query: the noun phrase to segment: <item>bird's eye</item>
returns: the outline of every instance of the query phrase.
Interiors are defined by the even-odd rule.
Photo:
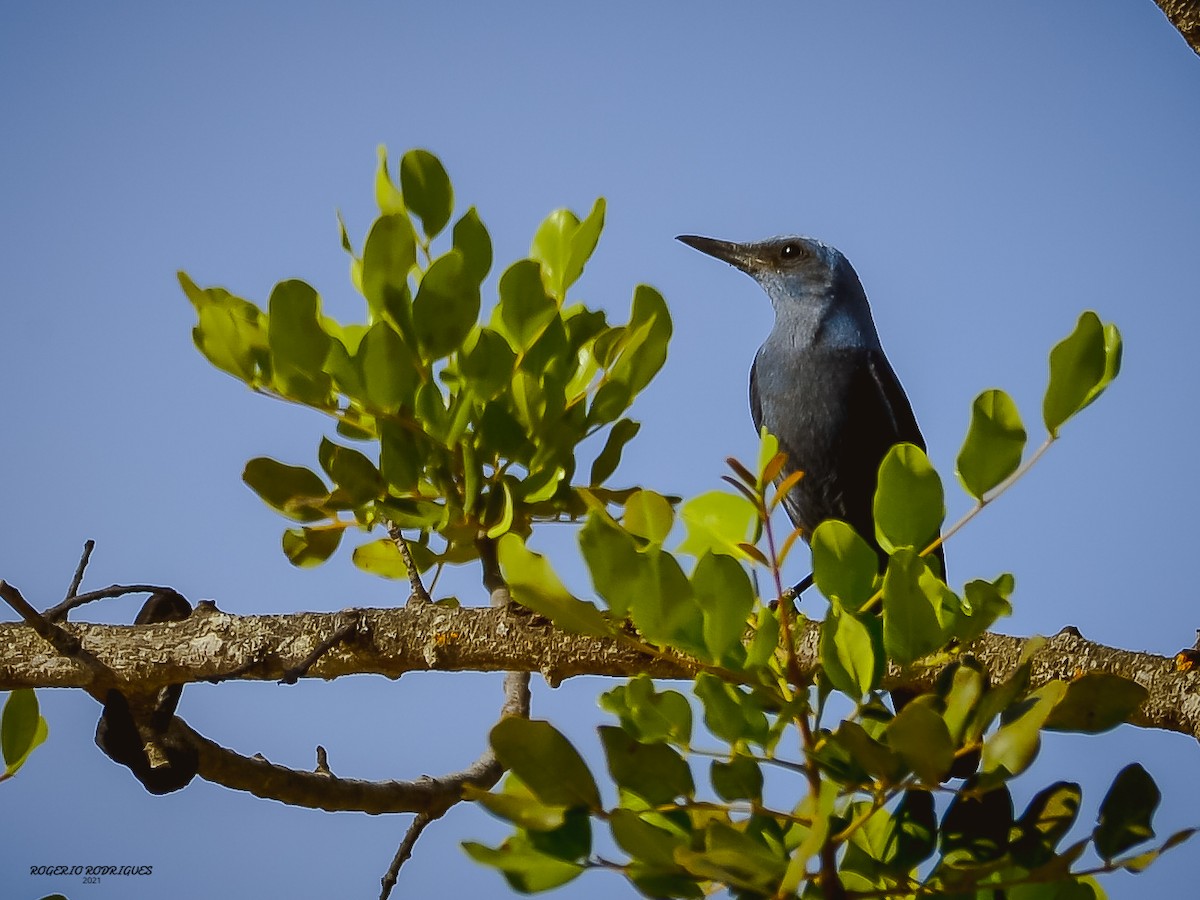
[[[794,242],[790,242],[783,245],[780,251],[780,257],[784,260],[794,260],[802,258],[805,254],[804,248],[799,244]]]

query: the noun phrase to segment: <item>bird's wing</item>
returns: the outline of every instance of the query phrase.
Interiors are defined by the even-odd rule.
[[[926,445],[907,396],[888,360],[881,352],[872,351],[867,354],[868,369],[875,388],[879,394],[883,415],[890,417],[894,442],[910,442],[924,449]]]
[[[756,433],[760,432],[762,420],[762,405],[758,385],[757,373],[758,363],[758,358],[757,354],[750,370],[749,391],[750,410]]]

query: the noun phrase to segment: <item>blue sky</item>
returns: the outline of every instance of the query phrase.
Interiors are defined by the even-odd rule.
[[[749,279],[672,241],[679,232],[741,240],[802,231],[842,248],[863,278],[882,338],[948,484],[952,517],[968,508],[951,475],[974,395],[994,385],[1011,391],[1036,435],[1048,351],[1086,307],[1119,324],[1127,341],[1123,375],[1025,481],[947,547],[951,580],[1016,573],[1015,613],[1002,631],[1050,634],[1071,623],[1095,641],[1169,654],[1194,640],[1195,378],[1200,189],[1193,173],[1200,133],[1200,63],[1149,0],[1116,3],[804,3],[410,4],[5,4],[0,13],[0,373],[6,412],[0,449],[0,574],[42,607],[61,599],[85,538],[99,542],[86,583],[159,582],[241,614],[401,603],[402,589],[356,572],[344,553],[316,572],[291,569],[278,547],[282,522],[239,481],[244,460],[260,454],[311,465],[323,421],[256,396],[210,367],[191,346],[192,312],[173,279],[177,269],[263,302],[274,281],[299,276],[316,286],[335,315],[359,315],[336,234],[337,209],[359,242],[371,219],[375,145],[435,151],[454,179],[460,210],[475,203],[494,238],[498,270],[526,252],[534,227],[550,209],[608,198],[608,227],[576,295],[622,315],[636,282],[655,284],[670,302],[677,327],[667,367],[634,409],[644,423],[616,478],[690,496],[716,486],[725,456],[753,454],[745,374],[770,322],[769,304]],[[81,692],[41,692],[52,737],[3,793],[21,819],[0,848],[0,885],[7,896],[134,897],[245,892],[260,884],[284,896],[373,896],[407,820],[294,810],[197,781],[181,793],[153,799],[91,745],[98,707]],[[340,775],[405,778],[457,768],[478,754],[499,702],[498,677],[407,675],[399,684],[367,677],[287,688],[263,684],[188,687],[180,711],[198,729],[228,746],[306,768],[320,742]],[[1083,781],[1087,817],[1123,763],[1139,758],[1165,788],[1161,831],[1200,823],[1193,739],[1125,728],[1099,739],[1051,737],[1019,797],[1060,776]],[[504,829],[484,814],[461,808],[428,832],[402,876],[400,896],[506,894],[499,876],[470,864],[457,846],[465,838],[498,839]],[[554,691],[536,686],[534,713],[555,719],[595,757],[598,679],[578,679]],[[1138,878],[1109,881],[1111,895],[1186,893],[1200,875],[1195,851],[1181,850]],[[88,886],[28,876],[31,864],[153,864],[155,875]],[[626,891],[610,874],[579,879],[562,897],[606,897]],[[564,531],[547,543],[580,591],[588,584]],[[130,598],[88,611],[104,621],[130,621],[137,603]]]

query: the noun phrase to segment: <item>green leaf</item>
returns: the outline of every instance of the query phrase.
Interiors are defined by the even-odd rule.
[[[593,254],[604,226],[606,203],[605,198],[601,197],[596,199],[586,218],[581,222],[570,239],[570,248],[566,269],[563,275],[562,284],[563,293],[580,278],[586,264]]]
[[[864,773],[887,784],[894,784],[904,777],[910,767],[906,767],[897,755],[886,745],[876,740],[857,722],[848,719],[841,723],[832,737],[833,742],[846,752],[853,761]]]
[[[284,394],[306,402],[319,403],[327,399],[331,388],[330,378],[323,368],[331,346],[331,338],[321,326],[320,300],[315,290],[303,281],[289,280],[276,285],[269,299],[268,336],[276,387]]]
[[[555,210],[539,226],[535,234],[530,252],[532,258],[541,262],[547,291],[561,302],[570,286],[579,278],[598,241],[604,223],[605,205],[603,198],[598,198],[586,219],[582,222],[568,209]]]
[[[878,481],[873,505],[877,540],[884,551],[890,553],[899,548],[908,547],[921,551],[937,536],[945,514],[944,495],[941,482],[924,451],[911,443],[900,443],[891,448],[880,465]]]
[[[380,469],[382,477],[394,491],[404,494],[415,490],[429,453],[428,440],[412,430],[392,421],[381,420],[379,424],[380,448]]]
[[[491,326],[506,338],[515,351],[522,353],[529,349],[558,315],[558,308],[553,299],[547,295],[538,264],[535,260],[524,259],[513,263],[501,276],[499,286],[500,301],[493,313]]]
[[[465,341],[459,355],[459,369],[473,394],[481,400],[490,400],[500,395],[511,383],[517,358],[507,341],[497,332],[487,327],[482,327],[472,332]]]
[[[747,631],[747,624],[755,599],[754,588],[743,566],[732,557],[709,552],[700,557],[690,579],[694,596],[703,613],[703,636],[711,659],[720,664],[731,662],[730,651],[735,647],[740,648],[741,642]]]
[[[633,677],[626,685],[621,685],[601,695],[599,701],[601,708],[617,716],[623,728],[643,742],[654,741],[669,741],[686,747],[690,743],[692,728],[692,708],[685,695],[673,690],[658,691],[650,677],[644,674]]]
[[[911,549],[898,550],[890,557],[883,584],[883,641],[888,658],[904,666],[939,648],[943,643],[943,632],[934,603],[922,586],[922,576],[927,570],[926,562]]]
[[[768,723],[756,696],[703,671],[695,679],[695,695],[704,704],[706,726],[714,736],[731,744],[746,740],[761,744],[767,740]]]
[[[22,767],[30,755],[48,736],[48,725],[40,714],[38,700],[33,689],[24,688],[13,690],[5,702],[0,725],[0,744],[2,748],[6,775],[11,776]]]
[[[885,662],[879,625],[877,619],[862,620],[836,601],[831,603],[828,615],[822,624],[820,647],[822,667],[831,684],[840,692],[857,701],[876,688],[882,676]]]
[[[969,643],[981,635],[1001,617],[1011,614],[1012,608],[1006,594],[1000,590],[1001,580],[994,582],[974,580],[964,585],[964,613],[956,622],[954,636],[963,644]]]
[[[587,423],[589,427],[599,426],[616,420],[627,410],[632,400],[632,395],[627,385],[617,381],[608,381],[600,386],[594,395],[587,414]]]
[[[549,890],[569,882],[584,871],[584,867],[578,863],[568,862],[536,850],[533,846],[527,833],[520,832],[508,838],[499,848],[491,848],[475,842],[463,842],[463,848],[475,861],[498,869],[512,888],[522,893],[531,893]]]
[[[755,632],[747,648],[745,668],[751,670],[767,666],[779,645],[780,625],[777,611],[763,605],[759,609],[755,625]]]
[[[908,767],[927,785],[937,785],[947,776],[954,761],[954,744],[944,719],[934,708],[935,698],[924,694],[905,705],[888,725],[885,733],[888,746],[900,756]]]
[[[1097,852],[1104,860],[1110,860],[1134,846],[1154,837],[1152,819],[1162,796],[1153,779],[1140,764],[1132,763],[1118,773],[1100,806],[1097,825],[1093,833],[1093,840]]]
[[[453,230],[453,247],[462,254],[464,261],[464,271],[469,278],[477,284],[483,281],[490,269],[493,261],[493,249],[490,236],[473,205],[456,223]]]
[[[408,208],[422,220],[423,230],[427,238],[432,238],[442,231],[449,220],[453,206],[453,190],[447,174],[440,160],[434,154],[422,149],[413,149],[405,153],[400,163],[400,184],[404,201]]]
[[[505,579],[515,600],[525,606],[545,616],[561,629],[575,633],[603,636],[612,634],[612,626],[597,608],[572,596],[563,585],[544,556],[528,550],[518,535],[509,532],[498,541],[498,556]]]
[[[579,544],[597,593],[605,600],[614,617],[620,619],[627,616],[630,602],[635,593],[648,588],[649,564],[638,552],[633,537],[626,531],[618,526],[604,513],[593,511],[579,534]]]
[[[676,851],[675,858],[686,870],[695,875],[750,892],[754,895],[767,896],[776,894],[775,886],[786,871],[786,861],[782,846],[771,847],[754,836],[715,819],[709,821],[704,833],[705,845],[703,851],[692,851],[682,848]]]
[[[656,545],[661,545],[669,533],[674,521],[674,512],[669,501],[655,492],[639,489],[629,496],[625,503],[625,511],[622,524],[627,531]]]
[[[500,720],[490,732],[491,745],[501,763],[519,777],[535,796],[546,804],[568,808],[584,808],[594,811],[601,809],[600,796],[595,782],[584,760],[570,742],[548,722],[510,716]]]
[[[555,858],[571,863],[582,862],[591,853],[591,822],[587,811],[579,809],[567,810],[562,825],[555,829],[540,831],[529,831],[528,836],[531,846],[536,850]]]
[[[422,278],[413,305],[413,319],[415,332],[424,356],[429,359],[441,359],[460,347],[475,325],[479,315],[481,301],[477,284],[466,276],[464,258],[458,250],[452,249],[433,261]]]
[[[619,847],[634,859],[649,865],[671,869],[675,868],[674,849],[687,846],[687,839],[684,835],[650,823],[639,813],[626,808],[617,808],[612,811],[609,820],[614,839]],[[663,821],[663,817],[658,817],[659,822]]]
[[[259,457],[248,461],[243,472],[243,480],[266,503],[284,515],[296,521],[315,521],[326,517],[321,507],[329,497],[329,491],[320,477],[307,468],[287,465],[269,458]]]
[[[635,288],[629,324],[626,329],[619,356],[611,365],[609,377],[627,387],[630,399],[647,386],[666,361],[668,344],[674,328],[665,301],[659,292],[643,283]]]
[[[383,215],[373,223],[364,245],[362,261],[362,289],[374,315],[379,316],[386,310],[399,311],[398,324],[403,330],[409,316],[409,297],[408,276],[416,262],[416,246],[412,223],[405,214]]]
[[[752,524],[757,521],[757,513],[753,504],[743,496],[719,491],[711,491],[686,502],[681,509],[680,516],[687,529],[687,536],[677,551],[699,557],[708,552],[733,556],[742,559],[749,558],[739,545],[750,538]]]
[[[358,568],[375,575],[392,579],[407,579],[408,572],[398,548],[390,538],[383,538],[356,547],[352,555],[352,561]]]
[[[981,664],[972,659],[965,659],[957,662],[939,678],[939,685],[945,693],[943,716],[952,739],[957,745],[966,740],[974,713],[987,688],[987,678]]]
[[[354,357],[354,363],[366,397],[359,398],[371,411],[381,413],[395,413],[402,406],[411,407],[420,381],[419,362],[408,345],[390,324],[381,320],[372,325],[363,338]]]
[[[852,526],[840,520],[830,519],[819,524],[813,533],[811,541],[814,579],[817,587],[827,599],[840,601],[846,608],[859,609],[874,593],[879,561],[877,554],[856,532]]]
[[[468,783],[463,790],[464,798],[478,803],[494,815],[521,828],[538,831],[555,830],[563,825],[567,808],[559,805],[547,805],[536,798],[518,778],[510,774],[501,792],[494,793],[480,789]]]
[[[1113,326],[1105,327],[1093,311],[1085,311],[1080,317],[1073,332],[1052,349],[1049,360],[1050,370],[1049,380],[1043,402],[1043,416],[1046,427],[1051,436],[1057,436],[1059,427],[1096,398],[1119,369],[1121,345],[1119,332]]]
[[[985,774],[1004,779],[1020,774],[1033,762],[1040,748],[1040,731],[1054,707],[1065,694],[1066,684],[1057,680],[1049,682],[1030,695],[1027,702],[1021,705],[1019,714],[1007,721],[984,741],[981,770]]]
[[[267,330],[267,317],[257,306],[220,288],[199,289],[183,271],[177,273],[182,288],[198,314],[198,322],[193,331],[193,340],[200,352],[216,367],[256,387],[271,372]]]
[[[1102,733],[1128,721],[1149,695],[1147,689],[1132,680],[1114,674],[1094,672],[1082,675],[1067,684],[1066,693],[1051,712],[1043,727],[1049,730],[1089,733]]]
[[[387,215],[406,212],[402,195],[393,182],[388,170],[387,153],[386,147],[382,144],[377,147],[377,156],[378,160],[375,181],[375,196],[377,205],[381,213]],[[343,227],[343,243],[348,252],[351,249]]]
[[[763,788],[763,776],[759,763],[749,757],[735,756],[727,762],[720,760],[713,760],[710,769],[710,779],[714,789],[719,797],[726,802],[741,800],[760,802]]]
[[[599,731],[610,773],[617,786],[636,795],[652,806],[669,804],[679,797],[692,798],[695,789],[691,771],[686,761],[669,745],[659,742],[642,743],[621,728],[610,726],[600,726]]]
[[[382,476],[376,466],[362,453],[351,448],[338,445],[323,437],[317,454],[323,469],[349,501],[358,507],[380,497],[386,489]]]
[[[968,431],[957,460],[956,470],[960,481],[969,494],[978,499],[1000,484],[1017,470],[1025,447],[1027,435],[1015,403],[1003,390],[993,389],[981,393],[974,402]]]
[[[491,539],[496,539],[506,534],[511,530],[515,513],[515,503],[509,483],[506,479],[498,487],[494,486],[489,492],[489,498],[498,494],[502,499],[499,516],[486,531],[486,536]]]
[[[1052,784],[1035,795],[1017,823],[1017,834],[1012,845],[1012,853],[1015,861],[1026,868],[1032,869],[1044,865],[1054,857],[1057,845],[1070,829],[1076,820],[1082,798],[1082,790],[1077,783],[1059,781]]]
[[[640,424],[630,419],[622,418],[612,426],[602,450],[593,463],[590,471],[589,486],[601,486],[613,473],[619,464],[624,447],[640,431]]]
[[[690,583],[675,557],[658,547],[651,546],[639,552],[642,563],[637,588],[629,599],[629,614],[637,629],[645,639],[653,643],[664,644],[694,655],[701,655],[705,652],[702,615],[693,595]]]
[[[344,532],[343,527],[323,528],[314,528],[305,527],[297,529],[288,529],[283,533],[282,548],[289,561],[294,565],[301,568],[312,568],[324,562],[336,551]]]

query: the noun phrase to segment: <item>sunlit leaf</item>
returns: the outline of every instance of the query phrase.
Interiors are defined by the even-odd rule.
[[[941,482],[924,451],[912,444],[900,443],[891,448],[881,464],[873,506],[877,541],[888,554],[898,548],[907,547],[923,550],[937,535],[945,515],[944,496]]]
[[[1050,375],[1043,403],[1043,418],[1048,432],[1055,437],[1061,425],[1095,399],[1119,369],[1121,346],[1120,337],[1114,326],[1106,329],[1095,312],[1085,311],[1080,317],[1073,332],[1054,347],[1050,354]]]
[[[326,561],[338,547],[344,531],[342,527],[333,527],[319,528],[304,527],[296,529],[286,529],[282,537],[282,548],[289,561],[294,565],[301,568],[314,567]]]
[[[978,500],[1010,476],[1019,466],[1026,442],[1026,432],[1015,404],[1010,396],[1002,390],[995,389],[982,392],[974,401],[969,428],[957,460],[957,474],[966,491]]]
[[[501,567],[514,599],[523,605],[547,617],[558,627],[571,632],[601,636],[611,634],[612,626],[597,608],[572,596],[555,574],[546,558],[527,549],[519,535],[509,533],[499,539],[498,554]]]
[[[400,163],[400,183],[404,201],[408,208],[421,219],[424,232],[429,239],[441,232],[449,220],[453,206],[453,190],[446,172],[439,159],[429,151],[414,148],[405,153]]]
[[[458,349],[476,323],[480,309],[480,296],[477,284],[466,275],[464,259],[459,250],[453,249],[433,261],[421,280],[413,306],[413,320],[415,332],[424,356],[429,359],[439,359]]]
[[[686,502],[681,509],[680,516],[687,529],[687,537],[679,546],[679,551],[698,557],[710,552],[745,558],[746,554],[738,547],[751,535],[751,526],[757,519],[757,513],[753,505],[743,497],[720,491],[714,491],[701,495]]]
[[[582,757],[569,740],[548,722],[511,716],[501,719],[490,732],[491,745],[501,763],[517,775],[536,797],[545,803],[569,808],[582,807],[592,810],[600,809],[600,797],[595,781]]]
[[[817,587],[827,598],[840,601],[846,607],[855,609],[863,605],[874,593],[879,564],[879,559],[874,549],[845,522],[829,518],[817,527],[812,536],[813,575]]]
[[[38,700],[33,689],[23,688],[12,691],[5,702],[0,725],[0,744],[2,748],[6,775],[12,775],[22,767],[34,749],[46,740],[49,726],[40,714]]]
[[[882,640],[878,620],[873,618],[866,620],[860,619],[837,602],[833,602],[822,625],[820,647],[822,668],[834,687],[854,700],[859,700],[876,687],[883,672],[885,659],[882,652]]]

